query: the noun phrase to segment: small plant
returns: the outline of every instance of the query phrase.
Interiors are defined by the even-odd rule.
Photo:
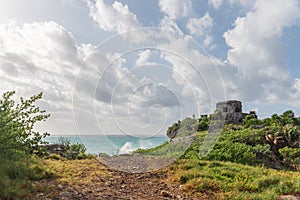
[[[91,157],[87,154],[86,155],[86,150],[87,150],[84,144],[78,143],[72,143],[70,140],[70,139],[63,137],[59,137],[58,140],[58,144],[60,144],[66,147],[66,158],[71,159],[83,159]]]
[[[87,158],[87,155],[85,154],[86,150],[86,148],[83,144],[77,143],[73,144],[72,143],[67,151],[67,156],[68,154],[67,158],[74,159],[82,159]]]
[[[57,143],[63,145],[67,148],[69,149],[71,144],[71,142],[68,138],[64,137],[60,137],[57,139]]]

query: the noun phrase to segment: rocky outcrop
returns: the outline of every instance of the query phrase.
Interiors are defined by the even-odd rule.
[[[67,155],[67,147],[61,144],[46,144],[48,145],[44,145],[43,147],[49,156],[49,154],[58,154],[64,157],[68,156]]]
[[[32,153],[34,153],[38,155],[39,156],[48,156],[52,154],[56,154],[61,156],[63,157],[67,157],[68,155],[72,155],[76,156],[77,154],[77,152],[73,151],[70,152],[66,146],[62,144],[47,144],[40,146],[36,146],[32,148]]]

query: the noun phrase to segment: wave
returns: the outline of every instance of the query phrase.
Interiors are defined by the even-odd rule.
[[[134,151],[140,148],[145,149],[154,147],[152,143],[152,142],[145,140],[139,140],[138,143],[128,142],[127,142],[119,149],[118,153],[119,155],[122,154],[130,154]]]

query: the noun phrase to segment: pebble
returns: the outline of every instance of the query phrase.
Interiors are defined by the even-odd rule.
[[[170,193],[164,190],[162,190],[161,193],[162,196],[165,197],[171,197],[169,198],[173,197]]]

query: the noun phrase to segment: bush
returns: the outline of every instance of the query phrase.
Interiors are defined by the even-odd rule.
[[[86,149],[86,148],[83,144],[77,143],[73,144],[72,143],[67,151],[67,158],[72,159],[83,159],[87,157],[86,153],[85,155]]]
[[[87,150],[84,144],[78,143],[73,143],[67,138],[63,137],[59,137],[57,143],[65,146],[67,150],[66,152],[68,160],[69,159],[82,159],[87,158],[90,156],[86,154],[86,150]]]
[[[245,118],[244,123],[246,127],[250,127],[254,125],[260,125],[260,119],[259,121],[256,117],[255,119],[252,115],[247,115]]]
[[[253,151],[258,154],[260,154],[264,156],[270,156],[271,152],[271,148],[269,144],[263,145],[259,144],[253,147]]]
[[[288,164],[292,165],[296,165],[300,164],[300,148],[295,148],[285,147],[280,149],[279,148],[279,152],[282,157],[283,157],[283,161],[287,163]]]
[[[228,161],[245,164],[250,164],[254,163],[256,157],[252,150],[252,147],[243,143],[237,143],[239,142],[232,143],[227,141],[223,141],[218,143],[217,143],[214,149],[206,156],[203,158],[206,159],[211,160]]]
[[[209,125],[210,121],[209,121],[208,117],[201,117],[203,118],[199,119],[198,131],[201,131],[208,130]]]

